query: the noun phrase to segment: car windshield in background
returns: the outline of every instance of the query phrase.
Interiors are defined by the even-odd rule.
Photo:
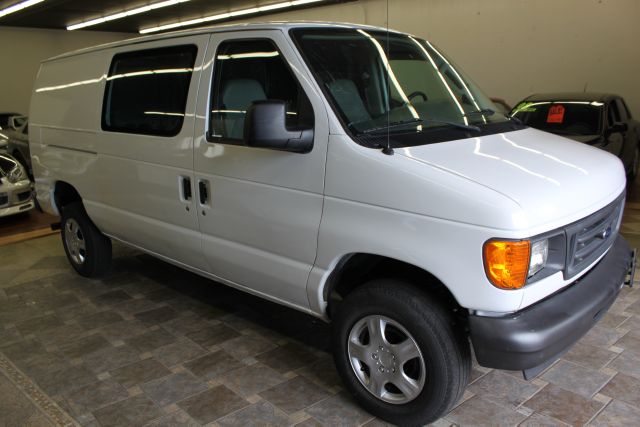
[[[429,42],[406,35],[366,29],[315,29],[292,29],[293,37],[319,83],[323,88],[339,116],[352,135],[360,142],[374,134],[391,134],[395,146],[417,145],[465,137],[465,132],[484,134],[513,130],[513,125],[481,91],[463,73]],[[447,134],[433,139],[434,132],[443,131]],[[415,136],[429,133],[429,138]]]
[[[519,119],[527,125],[535,128],[561,135],[594,135],[599,133],[602,121],[604,110],[604,104],[600,102],[572,101],[553,102],[551,101],[542,101],[528,102],[526,101],[519,104],[512,112],[512,116]]]

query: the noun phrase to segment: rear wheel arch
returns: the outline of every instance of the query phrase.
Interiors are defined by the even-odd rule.
[[[64,181],[57,181],[54,188],[54,201],[58,212],[62,212],[63,208],[71,203],[78,202],[82,203],[82,198],[79,193],[74,186]]]

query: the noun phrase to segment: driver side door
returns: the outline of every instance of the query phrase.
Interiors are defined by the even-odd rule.
[[[328,117],[320,97],[297,53],[283,33],[278,30],[212,34],[203,74],[211,77],[201,79],[201,102],[197,107],[194,157],[197,209],[203,249],[210,273],[229,284],[274,300],[304,309],[309,306],[306,285],[316,255],[318,231],[323,207],[324,175],[328,138]],[[310,152],[303,154],[246,146],[243,141],[245,115],[252,102],[278,99],[286,102],[287,126],[298,128],[314,128],[314,145]]]

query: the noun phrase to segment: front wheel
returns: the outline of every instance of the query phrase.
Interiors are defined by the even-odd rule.
[[[81,202],[75,202],[64,206],[62,210],[61,233],[62,240],[66,255],[73,268],[81,275],[87,277],[99,277],[108,271],[111,263],[112,249],[111,240],[99,231],[88,216]]]
[[[372,414],[385,420],[400,425],[423,425],[432,422],[445,415],[461,397],[468,382],[471,360],[468,342],[453,324],[452,317],[443,306],[404,282],[392,280],[376,280],[362,286],[347,297],[340,306],[334,320],[333,343],[335,364],[347,388],[359,403]]]

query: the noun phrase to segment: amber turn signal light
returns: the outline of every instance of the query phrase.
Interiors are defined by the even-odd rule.
[[[487,276],[492,284],[501,289],[512,290],[522,288],[526,282],[529,266],[531,245],[529,241],[508,241],[492,240],[485,243],[483,250],[483,256],[485,269]]]

